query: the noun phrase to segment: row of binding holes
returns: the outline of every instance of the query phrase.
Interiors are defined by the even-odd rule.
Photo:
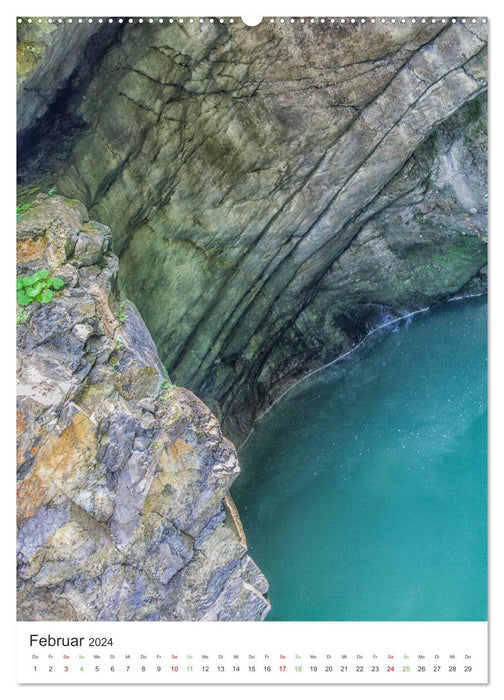
[[[100,24],[105,23],[112,23],[115,21],[120,24],[125,23],[133,24],[134,23],[159,23],[161,24],[165,22],[170,24],[177,23],[183,24],[184,22],[193,23],[197,22],[202,23],[206,21],[213,23],[215,22],[223,24],[225,20],[221,18],[216,20],[212,17],[207,20],[202,18],[198,19],[190,18],[185,20],[182,18],[176,19],[172,18],[166,19],[162,18],[156,19],[150,18],[146,20],[142,18],[131,18],[127,19],[119,18],[115,20],[112,18],[105,19],[101,18],[79,18],[74,20],[73,18],[57,19],[47,18],[45,21],[48,23],[61,24],[66,23],[70,24],[74,22],[81,24],[86,23],[90,24],[95,22]],[[25,20],[18,18],[17,22],[21,24],[24,20],[28,23],[36,23],[41,24],[45,19],[39,18],[35,20],[29,18]],[[231,25],[236,21],[232,18],[227,20]]]
[[[277,22],[281,24],[288,23],[313,24],[317,22],[323,24],[347,23],[351,24],[380,23],[384,24],[388,22],[404,24],[408,22],[414,23],[418,22],[423,24],[430,23],[455,23],[459,21],[463,24],[470,23],[475,24],[478,20],[474,18],[469,19],[463,18],[459,20],[455,18],[448,19],[444,18],[356,18],[312,18],[308,19],[302,18],[270,18],[269,23],[273,24]],[[121,24],[125,22],[130,24],[137,23],[141,24],[145,22],[150,24],[157,23],[161,24],[165,22],[170,24],[177,23],[198,23],[202,24],[207,21],[211,23],[216,22],[222,24],[226,22],[232,24],[236,21],[232,18],[227,20],[210,18],[188,19],[181,18],[159,19],[150,18],[146,20],[142,18],[128,19],[119,18],[115,20],[111,18],[106,19],[100,18],[79,18],[74,20],[73,18],[58,19],[46,18],[45,22],[57,24],[70,23],[76,22],[80,24],[96,22],[100,24],[117,22]],[[18,18],[17,22],[21,24],[25,21],[29,24],[34,23],[42,24],[45,19],[39,18],[35,20],[30,18],[26,19]],[[482,18],[481,22],[486,23],[486,18]]]
[[[395,24],[395,23],[404,24],[408,22],[414,23],[419,22],[424,24],[429,23],[455,23],[459,21],[464,24],[469,23],[475,24],[478,20],[475,18],[468,19],[464,18],[458,20],[454,18],[449,19],[445,18],[385,18],[329,18],[308,19],[302,18],[292,18],[288,19],[284,18],[276,19],[272,18],[268,21],[272,24],[277,22],[294,24],[296,22],[303,23],[314,23],[317,21],[322,24],[327,23],[331,24],[338,23],[342,24],[349,23],[351,24],[380,23],[384,24],[388,22]],[[486,23],[486,18],[482,18],[480,22]]]

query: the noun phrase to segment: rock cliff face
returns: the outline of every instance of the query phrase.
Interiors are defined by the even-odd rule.
[[[134,304],[119,299],[116,282],[119,260],[109,251],[110,233],[106,226],[88,220],[85,206],[58,196],[37,199],[18,225],[18,270],[22,278],[44,268],[66,282],[49,303],[29,303],[18,327],[18,467],[19,471],[18,506],[18,617],[27,620],[133,620],[262,619],[268,611],[267,582],[246,553],[245,537],[227,490],[239,471],[234,447],[222,435],[216,418],[190,391],[173,386],[162,368],[153,342]]]
[[[56,188],[66,197],[81,201],[100,225],[86,223],[85,208],[57,197],[43,200],[25,215],[20,227],[20,272],[45,266],[69,281],[52,305],[35,309],[21,331],[21,545],[22,616],[31,617],[43,590],[47,615],[126,617],[135,609],[139,618],[262,618],[267,611],[266,582],[246,555],[238,520],[225,493],[236,473],[235,455],[209,411],[186,389],[161,390],[162,368],[153,343],[174,382],[195,392],[218,416],[226,435],[239,443],[259,413],[295,380],[350,348],[379,323],[454,295],[484,288],[486,264],[486,24],[478,22],[295,23],[265,22],[256,27],[208,21],[55,27],[39,35],[39,26],[22,26],[19,47],[19,174],[22,187]],[[113,283],[118,268],[118,284],[128,301],[124,326],[113,313],[120,301]],[[106,226],[111,226],[111,254]]]
[[[349,348],[383,318],[430,305],[478,276],[486,261],[485,145],[486,25],[457,23],[335,24],[317,22],[288,26],[263,22],[259,27],[187,21],[183,24],[129,24],[83,79],[79,76],[65,107],[64,118],[80,125],[62,166],[46,145],[45,167],[56,169],[58,190],[85,202],[94,217],[114,227],[114,249],[120,258],[120,286],[138,307],[174,380],[193,390],[218,413],[230,438],[241,440],[256,414],[293,380]]]

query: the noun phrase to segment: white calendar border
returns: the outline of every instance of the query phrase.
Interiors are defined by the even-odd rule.
[[[85,3],[56,1],[36,2],[20,2],[2,13],[0,50],[4,51],[2,65],[10,70],[4,72],[4,89],[7,82],[10,100],[14,94],[14,65],[15,47],[13,26],[15,14],[36,15],[80,15],[87,16],[129,14],[135,16],[139,14],[197,16],[219,15],[224,16],[293,16],[309,14],[316,16],[347,15],[372,16],[378,13],[382,16],[465,15],[489,16],[491,67],[504,64],[503,47],[504,18],[502,9],[491,2],[436,2],[432,0],[411,4],[392,0],[331,3],[321,0],[306,2],[278,0],[196,2],[189,0],[183,3],[137,2],[98,2],[94,0]],[[501,496],[504,492],[502,472],[502,446],[497,444],[497,437],[501,431],[501,408],[497,406],[497,394],[503,385],[502,366],[497,360],[504,355],[496,331],[504,294],[496,260],[502,261],[502,243],[498,240],[499,218],[491,196],[490,229],[491,250],[490,259],[491,299],[490,303],[491,335],[490,367],[491,371],[490,475],[489,484],[490,519],[490,685],[481,686],[428,686],[429,698],[499,697],[504,691],[503,599],[504,583],[497,533],[503,532]],[[3,533],[7,533],[4,557],[8,562],[2,583],[3,621],[0,651],[4,669],[2,683],[9,697],[31,697],[36,691],[38,699],[66,697],[70,691],[73,697],[88,697],[89,686],[17,686],[15,682],[15,585],[14,580],[15,544],[13,482],[4,483],[2,517]],[[14,367],[15,328],[13,321],[8,327],[2,350],[2,368],[7,362],[8,374],[4,374],[4,390],[9,400],[1,403],[1,426],[8,426],[8,433],[4,439],[5,469],[11,474],[14,458],[12,435],[12,398],[15,394]],[[504,105],[499,85],[499,76],[496,69],[491,82],[490,104],[491,148],[490,166],[491,178],[491,192],[498,203],[503,177],[499,174],[503,141],[499,128]],[[8,167],[3,169],[2,195],[13,210],[15,199],[15,114],[10,103],[8,118],[3,121],[3,153],[7,155]],[[345,697],[361,697],[363,692],[373,692],[373,699],[390,698],[390,694],[425,697],[425,686],[367,686],[339,686],[336,691]],[[256,697],[256,685],[234,686],[198,686],[207,698],[235,697],[238,691],[241,698]],[[306,697],[306,686],[275,686],[274,692],[289,698]],[[113,687],[122,698],[137,698],[140,686],[106,686],[106,692],[114,697]],[[4,259],[15,260],[14,243],[9,237],[11,224],[6,222],[3,245]],[[177,686],[176,698],[193,696],[195,686]],[[4,301],[13,287],[11,276],[4,276],[1,280]],[[166,686],[149,686],[149,696],[166,698]],[[334,697],[334,685],[315,688],[318,696]]]

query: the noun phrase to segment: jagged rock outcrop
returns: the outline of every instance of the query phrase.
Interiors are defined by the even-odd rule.
[[[65,87],[70,93],[63,109],[48,110],[57,125],[63,118],[77,126],[62,163],[57,134],[46,129],[24,163],[25,180],[31,183],[38,175],[26,162],[44,163],[41,178],[66,195],[82,199],[94,217],[113,227],[114,249],[120,258],[120,284],[139,309],[174,380],[194,391],[220,415],[226,434],[240,441],[256,415],[295,379],[351,347],[384,318],[429,305],[471,284],[480,286],[486,263],[486,134],[485,130],[486,24],[413,22],[400,23],[263,23],[254,29],[227,22],[128,24],[85,76]]]
[[[21,278],[43,269],[66,282],[48,303],[32,302],[20,313],[18,334],[18,620],[262,620],[269,610],[266,580],[247,554],[244,533],[227,490],[239,472],[235,449],[222,435],[218,422],[205,405],[189,391],[172,385],[161,363],[154,344],[134,304],[119,296],[117,285],[118,259],[110,250],[110,232],[107,226],[88,220],[86,208],[77,201],[40,195],[18,221],[18,274]]]

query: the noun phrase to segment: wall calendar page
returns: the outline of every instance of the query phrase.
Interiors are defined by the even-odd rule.
[[[488,681],[487,544],[487,51],[489,20],[483,16],[313,16],[143,15],[20,15],[16,18],[17,144],[16,239],[17,423],[17,681],[19,685],[150,685],[486,685]]]

